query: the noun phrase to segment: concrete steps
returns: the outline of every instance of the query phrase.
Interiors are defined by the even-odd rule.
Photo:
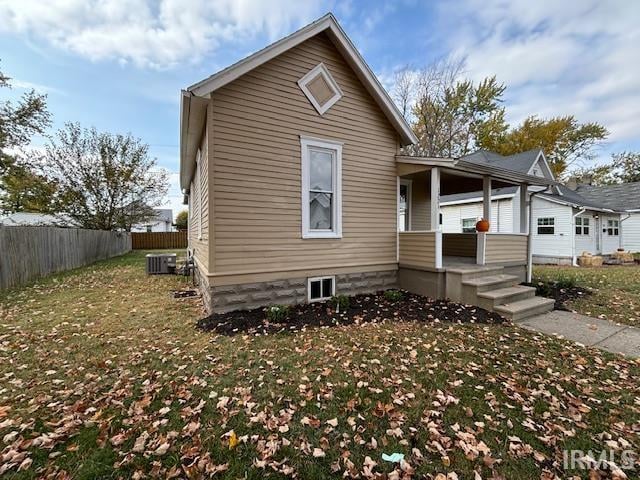
[[[504,266],[487,266],[469,265],[446,269],[446,281],[447,295],[451,300],[473,305],[495,312],[515,321],[552,310],[554,302],[553,300],[535,296],[535,288],[521,285],[519,276],[504,273]]]
[[[555,303],[553,299],[536,296],[530,298],[502,305],[496,306],[494,310],[501,315],[514,321],[518,321],[536,315],[546,313],[552,310]]]

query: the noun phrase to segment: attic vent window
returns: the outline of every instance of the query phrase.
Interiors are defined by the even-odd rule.
[[[323,63],[320,63],[299,80],[298,84],[315,109],[322,115],[342,97],[343,93]]]

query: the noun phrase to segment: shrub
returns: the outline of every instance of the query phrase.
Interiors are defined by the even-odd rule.
[[[274,305],[266,308],[266,313],[267,319],[271,322],[275,323],[279,323],[283,321],[286,317],[289,309],[289,307],[284,305]]]
[[[403,292],[402,292],[398,290],[386,290],[384,293],[384,298],[389,301],[391,302],[395,302],[401,300],[404,296]]]
[[[350,303],[350,299],[347,295],[341,294],[332,297],[331,302],[339,313],[341,311],[346,311],[349,307]]]

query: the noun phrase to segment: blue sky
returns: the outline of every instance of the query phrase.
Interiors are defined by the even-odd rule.
[[[494,73],[508,88],[505,100],[509,120],[516,123],[531,114],[546,116],[574,113],[579,121],[600,121],[612,132],[609,140],[599,153],[602,160],[615,151],[640,149],[640,2],[583,0],[579,2],[505,0],[421,1],[378,2],[349,0],[337,2],[224,0],[48,0],[0,0],[0,58],[2,71],[13,78],[14,90],[0,93],[5,97],[15,96],[32,87],[47,94],[54,122],[53,131],[69,120],[112,132],[131,132],[148,143],[160,166],[171,172],[172,187],[167,202],[177,214],[181,199],[177,182],[178,154],[179,91],[331,10],[385,85],[389,87],[395,71],[408,64],[417,70],[441,58],[464,59],[466,75],[475,80]],[[34,139],[34,146],[42,145],[45,139]]]

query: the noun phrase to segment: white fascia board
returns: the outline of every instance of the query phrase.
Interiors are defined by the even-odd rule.
[[[609,209],[600,209],[600,208],[582,205],[576,203],[549,197],[542,195],[540,195],[536,198],[540,198],[547,201],[554,203],[568,206],[576,208],[585,209],[598,212],[607,213],[618,213],[613,210]]]
[[[550,179],[555,181],[555,176],[554,176],[550,166],[542,150],[540,150],[538,155],[532,165],[527,174],[531,175],[533,169],[537,163],[538,163],[541,159],[543,164],[546,169],[546,174],[547,172],[546,178]]]
[[[479,203],[483,201],[483,197],[473,197],[475,198],[461,200],[451,201],[441,201],[440,204],[442,206],[448,206],[464,204],[475,203]],[[491,196],[491,200],[512,199],[516,194],[502,194],[500,195]]]
[[[400,134],[402,145],[408,145],[417,143],[418,139],[402,116],[390,97],[335,19],[336,18],[330,13],[292,34],[255,53],[217,73],[191,86],[187,89],[197,96],[206,96],[250,71],[323,31],[328,30],[338,49],[344,56],[366,88],[380,106],[390,122]]]

